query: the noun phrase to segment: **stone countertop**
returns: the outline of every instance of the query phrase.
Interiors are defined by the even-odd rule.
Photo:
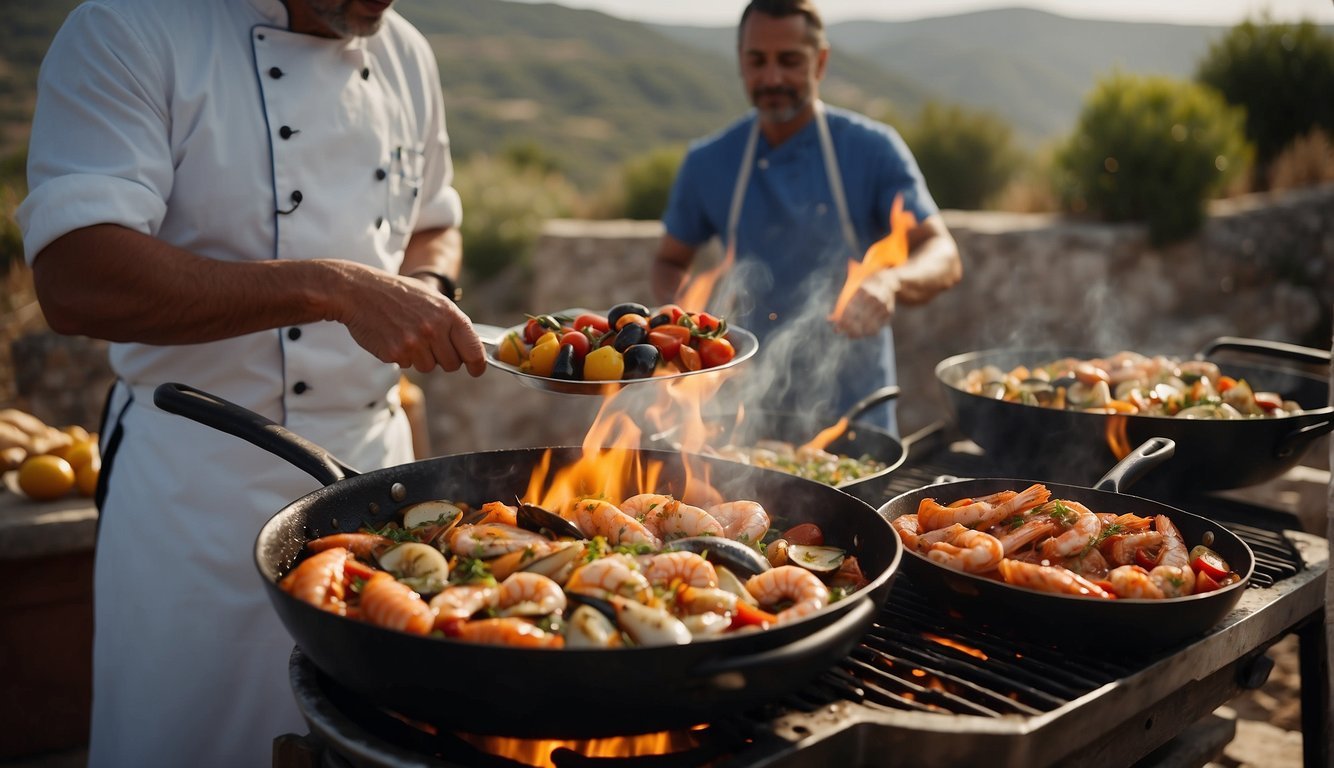
[[[58,500],[43,502],[31,500],[5,482],[0,485],[0,560],[13,560],[89,551],[94,548],[98,513],[91,498],[75,495],[70,495]]]

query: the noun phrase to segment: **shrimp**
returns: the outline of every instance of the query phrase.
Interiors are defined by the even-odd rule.
[[[428,604],[436,611],[437,627],[445,620],[454,619],[466,619],[484,609],[495,605],[498,595],[498,587],[487,584],[463,584],[448,587],[433,597]]]
[[[775,607],[784,602],[791,601],[791,606],[778,613],[777,620],[780,624],[795,620],[822,608],[829,602],[829,590],[812,572],[798,566],[785,565],[770,569],[748,579],[745,584],[747,591],[763,606]]]
[[[1076,555],[1090,545],[1102,530],[1102,522],[1097,515],[1080,503],[1067,500],[1061,500],[1048,506],[1058,505],[1074,512],[1073,520],[1069,522],[1062,520],[1062,524],[1068,524],[1069,528],[1059,535],[1041,542],[1040,551],[1043,556],[1053,560]]]
[[[925,498],[919,503],[918,516],[919,525],[924,532],[947,527],[957,523],[973,528],[985,528],[1009,517],[1021,514],[1046,502],[1050,496],[1050,491],[1042,484],[1035,484],[1019,492],[1003,491],[973,500],[968,504],[957,506],[942,506],[933,499]]]
[[[1109,572],[1110,567],[1107,561],[1097,548],[1091,548],[1073,557],[1066,558],[1062,564],[1067,569],[1084,577],[1094,579],[1104,579]]]
[[[1045,514],[1037,514],[1027,517],[1016,527],[997,526],[997,529],[1005,528],[993,534],[1001,542],[1004,553],[1008,556],[1032,543],[1052,534],[1059,528],[1058,523]]]
[[[434,628],[435,616],[429,605],[413,590],[384,571],[376,571],[362,586],[360,606],[363,616],[371,623],[379,626],[424,636]]]
[[[598,499],[587,498],[573,501],[567,505],[564,516],[569,519],[581,530],[590,536],[601,535],[612,545],[644,543],[656,548],[660,545],[657,536],[647,527],[633,516],[607,501]]]
[[[502,616],[529,615],[543,616],[564,611],[567,599],[560,585],[543,575],[520,571],[511,575],[500,584],[497,594],[496,606]]]
[[[713,564],[695,552],[675,551],[651,556],[645,559],[643,574],[651,584],[665,586],[678,582],[694,587],[715,587],[719,584],[717,574]]]
[[[344,569],[353,554],[343,547],[334,547],[320,552],[308,558],[287,574],[279,582],[280,588],[298,599],[320,608],[340,614],[345,613],[345,578]]]
[[[1149,571],[1149,577],[1153,582],[1163,593],[1165,597],[1180,597],[1189,595],[1193,592],[1196,580],[1195,572],[1188,566],[1158,565]]]
[[[762,505],[755,501],[740,500],[727,502],[709,507],[707,511],[721,524],[727,537],[746,543],[760,542],[771,525],[771,519]]]
[[[1138,565],[1122,565],[1111,570],[1108,577],[1113,592],[1120,598],[1135,599],[1162,599],[1164,594],[1151,578],[1148,571]]]
[[[505,617],[464,622],[457,629],[456,637],[469,642],[531,648],[558,648],[564,646],[564,638],[560,635],[547,632],[521,618]]]
[[[908,549],[917,550],[921,532],[917,514],[904,514],[891,520],[891,525]]]
[[[476,524],[497,523],[517,527],[517,507],[508,505],[498,501],[491,501],[483,504],[480,510],[483,516],[472,522]]]
[[[627,498],[619,507],[622,512],[642,522],[645,527],[661,540],[700,535],[725,536],[723,526],[703,509],[687,504],[668,495],[645,493]]]
[[[307,548],[318,553],[335,547],[347,549],[354,555],[362,558],[369,559],[377,555],[394,544],[393,540],[382,535],[360,532],[327,535],[307,542]]]
[[[648,579],[634,568],[633,560],[621,555],[613,555],[592,561],[574,570],[566,584],[566,590],[578,594],[586,594],[600,597],[613,594],[622,596],[642,602],[651,599],[653,592]]]
[[[954,570],[970,573],[982,573],[994,569],[1004,555],[1004,548],[999,539],[985,532],[970,529],[960,524],[956,524],[946,529],[945,540],[933,543],[926,551],[926,556],[934,562]]]
[[[1036,564],[1006,558],[999,561],[998,568],[1003,579],[1006,583],[1039,591],[1099,598],[1110,598],[1115,597],[1099,586],[1079,575],[1060,567]]]
[[[1154,520],[1154,529],[1163,535],[1163,544],[1156,562],[1158,567],[1166,566],[1189,569],[1189,551],[1181,534],[1173,522],[1165,515],[1155,515]]]
[[[1134,564],[1136,552],[1142,549],[1155,549],[1163,544],[1163,534],[1156,531],[1145,531],[1136,533],[1109,535],[1099,546],[1109,563],[1116,565],[1123,565]]]
[[[460,556],[484,559],[492,558],[539,544],[543,544],[547,541],[539,534],[512,526],[496,523],[472,525],[460,525],[448,534],[449,548]]]

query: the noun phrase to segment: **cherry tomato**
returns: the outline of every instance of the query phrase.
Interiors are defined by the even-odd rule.
[[[648,334],[648,342],[658,349],[663,360],[670,360],[675,359],[682,344],[681,340],[669,334],[662,333],[655,329]]]
[[[821,546],[825,543],[822,531],[815,523],[801,523],[789,529],[783,533],[781,538],[785,539],[791,544],[807,546]]]
[[[699,353],[692,347],[682,344],[678,351],[679,361],[685,371],[696,371],[700,370],[702,365]]]
[[[1253,397],[1255,402],[1258,406],[1267,411],[1275,410],[1282,407],[1283,403],[1283,399],[1279,394],[1271,392],[1254,392]]]
[[[528,353],[527,346],[518,332],[510,331],[503,338],[496,351],[496,358],[502,362],[517,367],[526,359]]]
[[[630,346],[623,353],[623,366],[622,379],[631,379],[646,378],[652,376],[660,357],[658,349],[650,344],[641,343]]]
[[[1231,570],[1229,564],[1222,557],[1212,550],[1202,545],[1196,545],[1189,553],[1191,568],[1198,573],[1206,573],[1216,580],[1221,580],[1227,577]]]
[[[1222,585],[1206,571],[1201,570],[1196,572],[1196,579],[1193,593],[1201,593],[1214,591],[1222,588]]]
[[[573,323],[573,329],[581,331],[588,327],[600,334],[608,332],[611,329],[606,317],[592,313],[584,313],[577,316]]]
[[[530,317],[524,327],[523,338],[529,345],[534,345],[545,332],[552,331],[557,331],[561,329],[561,324],[556,318],[550,315],[540,315],[534,317]]]
[[[580,331],[570,331],[559,337],[559,342],[562,346],[567,345],[572,347],[575,360],[582,361],[591,349],[591,343],[587,335]]]
[[[735,351],[731,343],[725,338],[710,339],[706,338],[699,341],[699,354],[703,367],[712,368],[725,364],[733,359],[735,355]]]
[[[613,347],[607,346],[589,352],[584,362],[583,375],[585,381],[617,381],[621,379],[624,369],[624,362],[622,353]]]
[[[656,327],[662,325],[675,325],[681,316],[686,313],[677,304],[669,304],[661,307],[656,311],[650,319],[650,327]]]
[[[1134,557],[1134,564],[1139,566],[1147,570],[1152,570],[1157,564],[1158,554],[1156,551],[1152,551],[1142,548],[1135,550]]]
[[[1217,389],[1220,394],[1228,391],[1237,384],[1237,380],[1230,376],[1222,375],[1217,383]]]
[[[714,316],[706,312],[702,312],[692,315],[693,320],[697,328],[702,332],[707,333],[716,330],[720,327],[720,320]]]
[[[618,328],[617,322],[622,315],[629,314],[634,314],[644,317],[648,317],[650,313],[647,307],[642,304],[630,302],[615,305],[608,311],[606,319],[611,328]]]

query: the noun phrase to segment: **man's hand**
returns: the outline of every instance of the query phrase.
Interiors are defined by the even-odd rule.
[[[888,268],[875,273],[865,280],[853,295],[836,324],[836,330],[850,338],[863,338],[876,333],[893,319],[896,305],[896,296],[901,284],[896,268]]]

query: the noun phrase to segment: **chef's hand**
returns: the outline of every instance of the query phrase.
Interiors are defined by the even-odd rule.
[[[874,273],[861,284],[851,298],[835,325],[837,331],[850,338],[863,338],[875,334],[892,320],[896,305],[896,297],[900,287],[899,277],[895,269],[889,268]]]
[[[344,324],[358,344],[382,361],[426,373],[438,367],[451,372],[463,367],[474,377],[482,375],[486,368],[484,349],[468,318],[454,303],[419,279],[392,274],[355,262],[333,262],[347,289],[338,292],[330,319]]]

